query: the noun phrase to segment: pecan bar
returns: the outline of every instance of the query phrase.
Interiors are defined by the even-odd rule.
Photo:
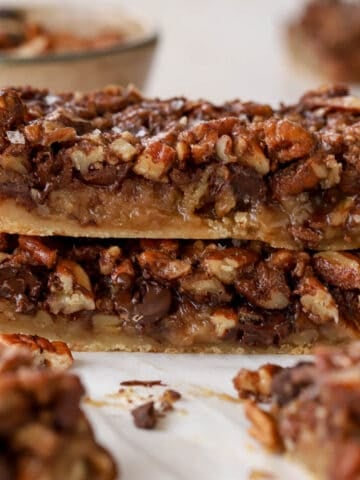
[[[0,330],[4,333],[22,332],[67,341],[74,349],[93,350],[209,351],[303,351],[317,342],[338,342],[359,336],[360,312],[359,302],[360,276],[360,252],[327,251],[314,253],[273,248],[265,244],[235,240],[202,241],[172,240],[79,239],[66,237],[34,237],[3,234],[0,238]]]
[[[249,102],[234,101],[217,106],[205,101],[191,101],[180,97],[168,100],[146,99],[134,90],[112,87],[92,94],[73,94],[53,95],[48,92],[29,89],[8,89],[0,91],[0,232],[45,236],[57,234],[68,236],[130,238],[233,238],[264,241],[276,247],[299,249],[305,246],[316,250],[360,248],[359,145],[360,99],[350,95],[346,88],[337,87],[306,93],[296,105],[276,108]]]
[[[27,349],[16,346],[7,346],[0,344],[0,480],[36,480],[40,479],[57,480],[116,480],[116,467],[110,455],[96,443],[93,432],[80,406],[80,401],[84,391],[78,377],[56,370],[37,366],[32,355]]]
[[[289,45],[295,57],[319,73],[334,81],[341,81],[358,82],[360,78],[360,5],[358,1],[336,0],[311,0],[307,4],[300,17],[293,21],[288,30]]]
[[[316,349],[314,362],[302,362],[295,366],[288,368],[266,365],[255,371],[242,369],[234,379],[234,384],[241,398],[253,398],[246,404],[246,413],[252,425],[250,433],[267,448],[278,451],[286,451],[293,458],[308,467],[320,480],[356,480],[360,478],[360,417],[359,413],[360,397],[360,342],[354,342],[344,347],[320,347]],[[270,410],[261,408],[256,402],[266,400],[271,402]]]

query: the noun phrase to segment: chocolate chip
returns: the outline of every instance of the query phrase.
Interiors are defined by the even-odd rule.
[[[103,166],[99,169],[94,169],[83,175],[84,180],[89,184],[93,185],[102,186],[108,186],[118,184],[122,182],[130,168],[131,164],[126,163],[115,166]]]
[[[281,406],[285,405],[297,397],[298,397],[302,390],[312,383],[314,376],[314,365],[310,362],[302,362],[291,368],[285,368],[278,373],[274,378],[272,382],[271,391],[275,402]]]
[[[152,323],[157,321],[166,316],[170,309],[171,305],[172,297],[170,289],[155,282],[147,282],[143,281],[141,287],[141,297],[140,303],[135,304],[133,307],[132,314],[141,317],[141,322],[148,323]]]
[[[158,419],[156,411],[154,407],[154,402],[150,401],[132,410],[131,413],[133,417],[135,426],[142,429],[155,429]]]
[[[7,299],[15,301],[16,305],[16,309],[18,312],[29,313],[33,308],[33,304],[30,300],[35,300],[39,297],[41,290],[41,282],[27,269],[20,267],[19,268],[11,266],[4,266],[0,268],[0,296]]]
[[[239,209],[248,207],[254,203],[266,201],[266,184],[262,178],[254,169],[245,167],[238,165],[232,165],[231,170],[232,174],[230,180]]]
[[[283,313],[277,312],[273,312],[269,314],[265,311],[260,313],[242,308],[239,311],[239,339],[242,344],[249,346],[266,346],[277,345],[292,332],[293,326]]]

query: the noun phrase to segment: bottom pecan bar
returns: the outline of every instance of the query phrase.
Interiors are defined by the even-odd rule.
[[[39,367],[29,347],[7,346],[0,344],[0,480],[116,480],[116,467],[110,455],[96,443],[92,430],[80,407],[80,401],[84,391],[78,377],[54,369]]]
[[[19,332],[64,340],[73,348],[89,350],[218,351],[270,350],[279,351],[302,351],[317,342],[339,342],[359,335],[360,315],[359,301],[360,277],[360,253],[328,252],[312,253],[270,248],[262,243],[234,241],[136,240],[49,238],[2,235],[0,239],[0,331],[7,333]]]
[[[315,351],[315,360],[310,362],[302,362],[290,368],[283,368],[273,365],[265,365],[257,371],[242,369],[234,379],[234,384],[241,398],[251,398],[246,405],[246,413],[252,424],[250,433],[265,446],[271,450],[286,451],[296,460],[306,465],[321,480],[358,480],[360,476],[360,342],[354,342],[344,347],[318,347]],[[271,410],[264,410],[258,406],[258,401],[271,401]]]

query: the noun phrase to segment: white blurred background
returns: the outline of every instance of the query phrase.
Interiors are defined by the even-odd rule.
[[[237,97],[275,103],[279,101],[295,101],[304,90],[321,85],[325,80],[316,77],[292,62],[287,52],[284,40],[284,25],[302,4],[302,0],[94,0],[69,0],[60,2],[65,9],[67,4],[83,3],[85,9],[114,4],[123,6],[127,11],[150,21],[158,27],[160,34],[160,39],[145,94],[164,97],[175,95],[185,95],[193,97],[204,97],[216,101]],[[39,0],[25,3],[30,4],[54,3],[60,6],[57,0]],[[24,4],[24,1],[10,0],[0,4]]]

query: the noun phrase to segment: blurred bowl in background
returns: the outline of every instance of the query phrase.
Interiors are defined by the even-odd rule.
[[[48,88],[55,92],[73,90],[88,91],[103,87],[108,84],[118,84],[125,85],[131,82],[141,89],[144,89],[155,51],[158,34],[154,27],[145,21],[136,19],[127,15],[121,8],[95,6],[88,5],[87,9],[77,7],[45,6],[30,8],[25,6],[9,10],[13,12],[17,10],[26,15],[26,20],[41,25],[51,32],[64,32],[75,35],[91,37],[108,31],[121,33],[122,37],[121,41],[114,43],[103,48],[80,50],[44,53],[38,54],[35,47],[34,52],[20,48],[18,53],[0,52],[0,87],[9,86],[29,85],[40,88]]]

